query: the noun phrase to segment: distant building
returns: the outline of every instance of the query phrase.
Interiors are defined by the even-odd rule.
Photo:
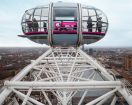
[[[124,69],[130,71],[128,72],[132,72],[132,54],[128,54],[124,56]]]
[[[2,58],[2,56],[0,56],[0,61]]]
[[[83,51],[85,51],[85,48],[83,44],[82,46],[81,46]]]
[[[93,55],[93,51],[94,52],[92,48],[89,48],[89,55]]]

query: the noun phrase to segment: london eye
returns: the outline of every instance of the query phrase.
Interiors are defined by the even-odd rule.
[[[108,21],[106,15],[99,9],[92,6],[83,5],[78,3],[55,2],[57,3],[50,3],[49,5],[39,6],[26,10],[22,18],[21,22],[23,35],[18,35],[21,37],[27,38],[34,42],[41,44],[46,44],[51,47],[43,54],[35,60],[32,60],[31,63],[24,68],[13,78],[9,81],[5,81],[4,85],[0,92],[0,105],[106,105],[120,105],[118,104],[121,100],[121,99],[125,100],[127,104],[132,105],[132,91],[127,87],[131,87],[129,85],[115,77],[114,73],[107,69],[94,58],[84,52],[79,47],[84,44],[90,44],[98,41],[102,39],[106,35],[108,28]]]
[[[39,6],[25,11],[25,12],[22,19],[21,26],[22,24],[22,29],[24,34],[23,37],[26,37],[31,40],[37,43],[43,44],[47,44],[53,46],[66,46],[64,47],[73,46],[80,46],[80,45],[93,43],[103,38],[105,35],[107,31],[108,27],[108,21],[106,15],[100,10],[94,7],[90,6],[83,5],[75,3],[68,3],[58,2],[56,3],[52,3],[51,5],[43,6]]]

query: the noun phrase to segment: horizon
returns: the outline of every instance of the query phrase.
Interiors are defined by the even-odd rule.
[[[50,46],[44,46],[46,47],[38,46],[0,46],[0,48],[50,48]],[[87,46],[86,44],[85,48],[132,48],[132,46]],[[81,45],[80,47],[82,47]]]

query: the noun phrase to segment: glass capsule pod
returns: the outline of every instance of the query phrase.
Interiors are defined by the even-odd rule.
[[[72,3],[59,2],[55,3],[52,3],[46,6],[39,6],[25,11],[24,15],[23,15],[21,24],[24,35],[19,35],[22,37],[26,37],[31,40],[37,43],[50,45],[51,46],[60,46],[65,47],[72,46],[76,47],[84,44],[88,44],[93,43],[98,41],[104,37],[107,31],[108,27],[108,21],[106,15],[100,10],[91,6],[88,6],[77,3]]]

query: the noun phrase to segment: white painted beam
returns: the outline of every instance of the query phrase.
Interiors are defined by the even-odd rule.
[[[45,105],[41,103],[34,99],[30,97],[28,97],[28,100],[32,102],[37,105]],[[23,97],[23,100],[26,96],[26,95],[18,91],[13,89],[13,92],[17,94],[15,95],[21,96],[19,97]]]
[[[114,96],[114,97],[110,105],[116,105],[116,102],[118,98],[116,97],[118,96]]]
[[[112,88],[119,87],[121,86],[121,82],[119,81],[95,81],[79,82],[37,82],[39,81],[35,82],[25,82],[21,81],[23,82],[15,81],[5,81],[5,86],[16,88],[21,89],[26,89],[31,87],[37,89],[41,89],[39,88],[46,89],[81,89],[96,88]]]
[[[90,102],[85,105],[93,105],[100,101],[101,100],[109,96],[118,90],[118,88],[115,89],[101,96]]]
[[[130,105],[132,105],[132,95],[128,93],[126,89],[124,88],[122,88],[118,90],[128,103]]]

